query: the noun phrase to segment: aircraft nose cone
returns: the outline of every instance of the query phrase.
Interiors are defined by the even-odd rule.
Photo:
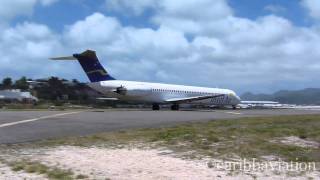
[[[241,98],[240,97],[236,95],[237,96],[235,96],[239,104],[241,102]]]
[[[234,103],[237,104],[239,104],[241,102],[241,98],[234,92],[232,91],[230,94],[231,98],[232,98]]]

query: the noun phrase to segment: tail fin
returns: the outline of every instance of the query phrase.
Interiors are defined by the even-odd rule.
[[[83,69],[86,73],[91,82],[95,82],[111,80],[116,80],[111,76],[110,76],[100,63],[96,55],[95,51],[90,50],[86,50],[86,51],[80,54],[75,54],[71,57],[52,58],[50,59],[57,60],[61,60],[63,59],[68,60],[77,59],[82,67]]]

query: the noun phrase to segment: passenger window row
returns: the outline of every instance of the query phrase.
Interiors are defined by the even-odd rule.
[[[179,93],[194,94],[200,94],[207,95],[211,95],[210,93],[200,92],[190,91],[176,90],[159,89],[152,89],[153,92],[164,92]]]

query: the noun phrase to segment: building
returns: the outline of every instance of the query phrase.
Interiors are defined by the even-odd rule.
[[[0,102],[11,103],[17,102],[24,103],[34,103],[38,101],[39,100],[35,97],[29,92],[22,92],[21,90],[17,89],[13,90],[0,90]]]

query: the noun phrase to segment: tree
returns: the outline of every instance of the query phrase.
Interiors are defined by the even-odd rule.
[[[66,87],[60,79],[56,77],[52,77],[48,80],[48,84],[51,92],[51,99],[53,100],[57,100],[62,98],[62,95],[67,94],[67,89]]]
[[[16,81],[15,84],[15,88],[23,90],[27,90],[29,87],[28,83],[27,82],[27,78],[23,76],[23,77]]]
[[[72,83],[73,83],[76,85],[81,83],[76,79],[72,79]]]
[[[8,89],[12,88],[12,79],[8,77],[6,78],[4,78],[2,82],[3,88]]]

